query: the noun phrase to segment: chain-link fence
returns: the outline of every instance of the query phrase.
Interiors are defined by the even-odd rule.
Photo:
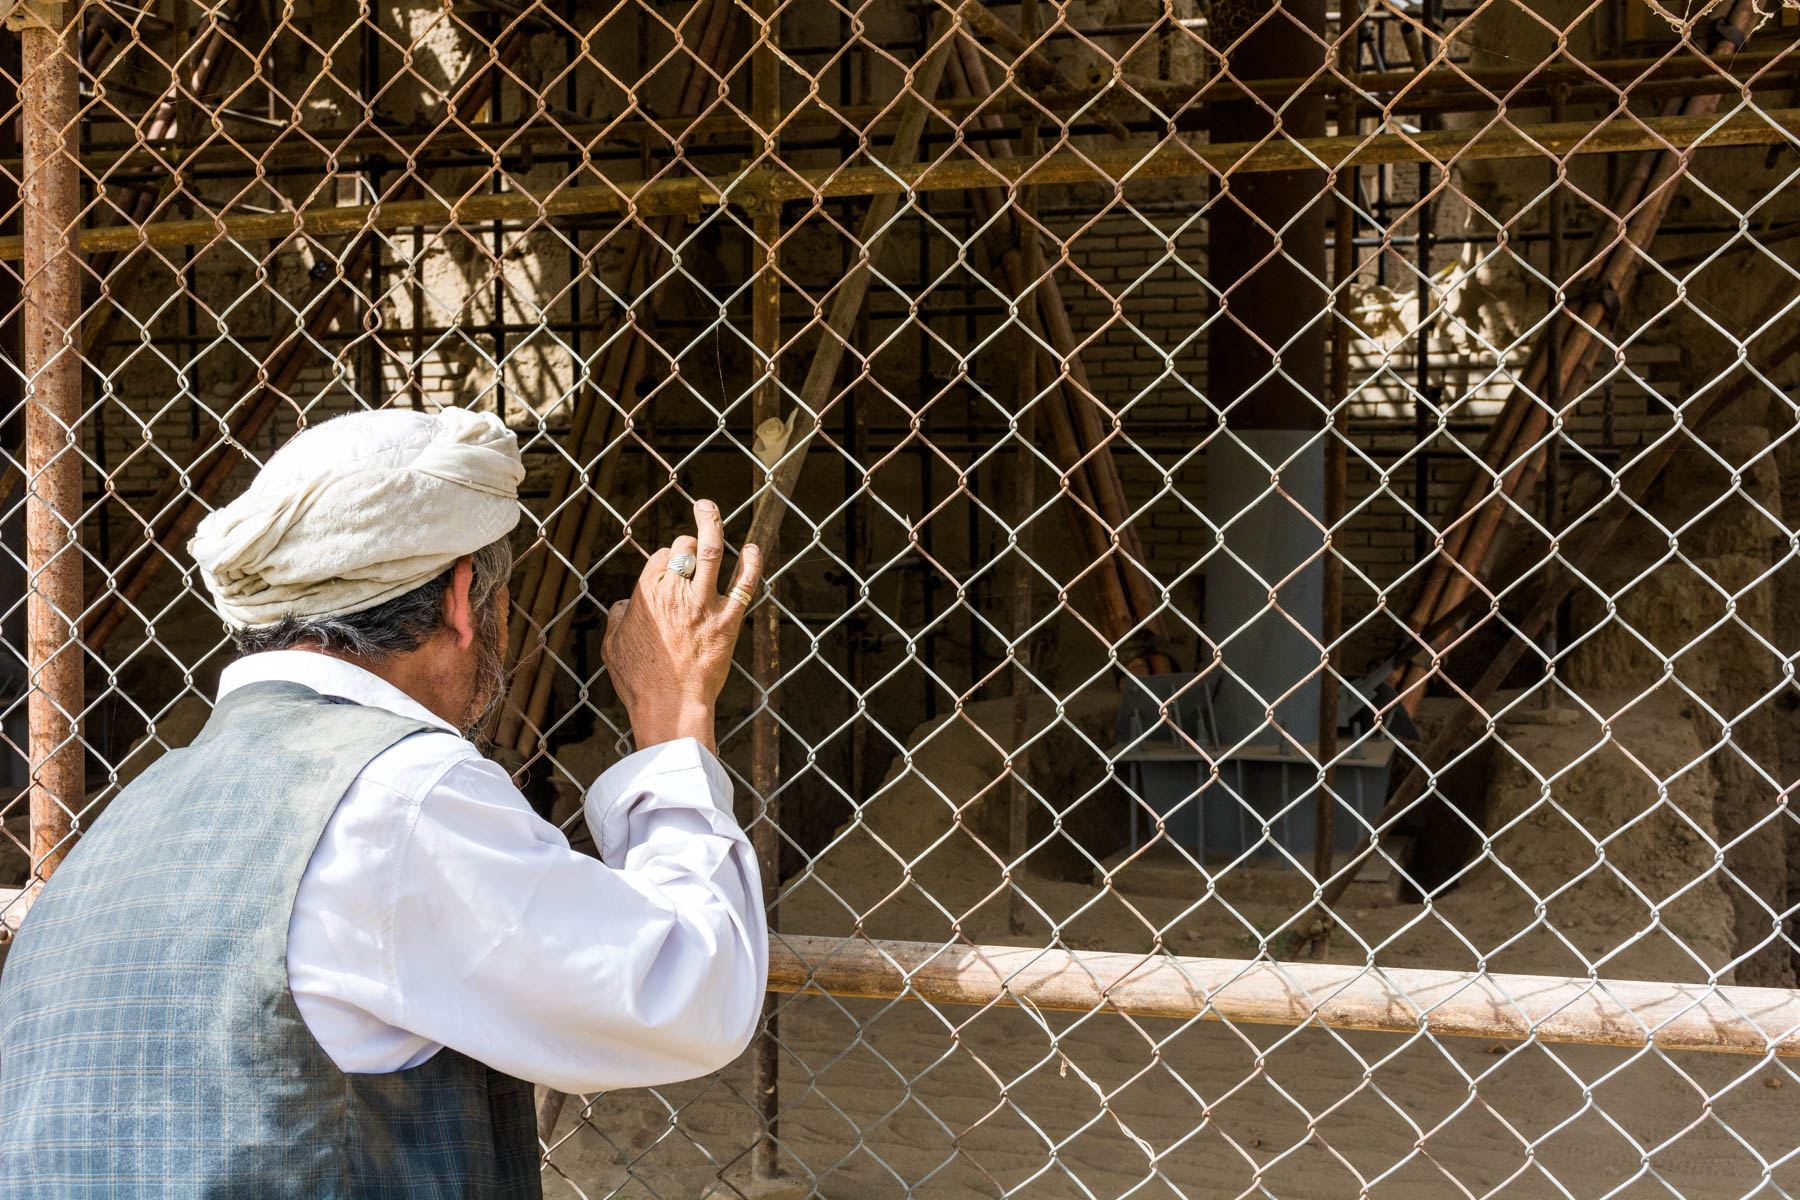
[[[518,430],[529,465],[514,596],[511,694],[492,737],[531,802],[579,841],[578,791],[627,746],[597,648],[603,611],[703,494],[724,504],[730,537],[779,547],[721,715],[720,744],[763,864],[776,945],[765,1034],[721,1076],[629,1095],[539,1098],[548,1190],[582,1195],[1781,1196],[1800,1190],[1787,1056],[1800,1054],[1796,728],[1800,136],[1800,11],[1773,0],[1281,0],[621,0],[18,1],[1,50],[0,713],[7,924],[28,908],[32,883],[152,758],[198,730],[229,647],[183,549],[192,527],[298,426],[359,406],[481,407]]]

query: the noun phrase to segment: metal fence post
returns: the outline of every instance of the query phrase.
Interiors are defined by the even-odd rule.
[[[1035,685],[1031,678],[1030,628],[1032,624],[1033,538],[1030,523],[1037,507],[1035,450],[1040,322],[1036,319],[1039,300],[1035,292],[1029,296],[1014,296],[1020,327],[1015,417],[1017,433],[1015,510],[1019,524],[1015,536],[1017,557],[1014,561],[1012,631],[1016,641],[1011,685],[1013,702],[1009,798],[1009,836],[1007,852],[1012,878],[1008,901],[1008,929],[1013,934],[1025,932],[1029,911],[1022,883],[1030,829],[1029,765],[1030,701]],[[1021,214],[1017,224],[1022,262],[1037,263],[1040,253],[1036,228],[1037,189],[1023,186],[1014,200]],[[1039,121],[1029,112],[1022,118],[1019,154],[1028,159],[1039,155]],[[1028,43],[1037,37],[1038,0],[1022,0],[1019,13],[1020,36]]]
[[[752,782],[763,808],[752,830],[771,931],[778,929],[781,855],[779,819],[780,732],[770,705],[770,693],[780,675],[780,631],[778,610],[774,602],[775,579],[769,578],[766,599],[751,612],[752,668],[758,702],[752,729]],[[778,245],[781,234],[780,202],[771,198],[754,215],[757,272],[752,285],[752,338],[764,372],[754,392],[752,417],[755,428],[780,416],[780,388],[775,360],[781,345],[781,289]],[[772,992],[764,1000],[764,1026],[752,1049],[753,1091],[763,1129],[753,1152],[753,1172],[758,1179],[771,1180],[781,1175],[778,1139],[780,1101],[778,1008],[781,998]],[[779,67],[775,54],[779,17],[774,0],[756,0],[754,12],[760,24],[753,66],[753,108],[764,151],[771,163],[779,153]],[[770,570],[778,565],[777,535],[772,529],[760,548]]]
[[[85,756],[79,733],[83,701],[83,658],[79,630],[83,591],[81,550],[82,472],[79,441],[81,382],[79,349],[80,279],[74,243],[80,203],[75,136],[77,77],[73,28],[61,3],[22,5],[8,23],[22,26],[21,104],[23,129],[24,363],[27,379],[26,424],[30,810],[33,881],[48,878],[68,848],[73,822],[85,792]]]

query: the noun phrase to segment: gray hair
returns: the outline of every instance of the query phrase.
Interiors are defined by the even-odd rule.
[[[443,601],[453,580],[454,567],[407,593],[369,609],[347,615],[312,618],[286,617],[276,624],[232,631],[232,639],[241,654],[306,647],[374,662],[418,649],[443,625]],[[476,614],[484,614],[511,573],[513,556],[510,540],[504,537],[473,552],[470,606]]]

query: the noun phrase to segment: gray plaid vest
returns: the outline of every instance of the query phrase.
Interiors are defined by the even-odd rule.
[[[123,792],[62,864],[30,913],[0,973],[0,1197],[538,1197],[541,1191],[530,1087],[447,1048],[413,1069],[377,1075],[341,1073],[313,1038],[291,997],[286,970],[287,933],[295,893],[316,843],[350,782],[375,755],[426,726],[383,710],[332,701],[298,685],[267,683],[239,689],[222,701],[192,747],[168,753]]]

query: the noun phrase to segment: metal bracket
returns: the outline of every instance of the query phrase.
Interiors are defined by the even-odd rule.
[[[8,30],[19,31],[40,26],[60,33],[64,27],[64,0],[0,0],[0,17]]]

